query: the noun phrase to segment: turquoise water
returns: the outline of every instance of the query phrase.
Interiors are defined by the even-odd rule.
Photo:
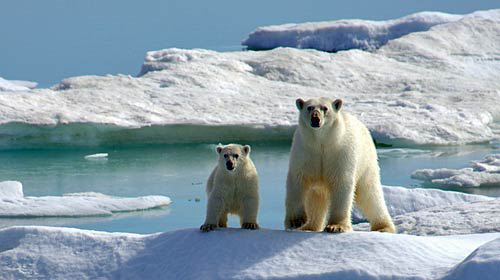
[[[147,233],[190,227],[198,227],[204,220],[206,200],[205,189],[205,182],[216,162],[215,145],[174,145],[138,147],[110,147],[78,149],[51,149],[0,151],[0,181],[15,180],[23,182],[25,196],[60,195],[64,193],[93,191],[117,196],[166,195],[174,200],[170,206],[152,210],[116,214],[108,217],[68,218],[0,219],[0,227],[15,225],[46,225],[65,226],[96,230]],[[467,166],[470,160],[479,159],[493,151],[495,147],[488,145],[423,149],[379,149],[382,183],[388,185],[397,185],[409,187],[421,186],[421,182],[410,178],[410,173],[419,168],[436,168],[441,167],[458,168]],[[259,219],[262,226],[269,228],[281,228],[284,214],[285,181],[289,155],[289,143],[252,143],[252,157],[257,167],[260,178],[261,205]],[[461,191],[496,196],[500,196],[500,187],[457,189]],[[84,159],[85,155],[102,152],[109,152],[109,159],[104,161],[89,161]],[[230,226],[237,226],[238,222],[234,217],[230,222]]]

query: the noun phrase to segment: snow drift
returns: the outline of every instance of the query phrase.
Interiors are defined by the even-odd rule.
[[[297,114],[294,102],[297,97],[325,96],[344,99],[345,110],[356,115],[367,125],[377,142],[403,146],[427,144],[459,144],[483,142],[499,138],[500,129],[493,129],[500,117],[500,108],[497,104],[500,97],[500,61],[498,53],[500,42],[500,9],[472,14],[450,22],[436,25],[426,31],[413,33],[391,40],[375,51],[369,52],[354,49],[336,53],[285,48],[259,52],[248,51],[222,53],[198,49],[191,50],[171,49],[148,52],[139,77],[120,75],[74,77],[64,80],[52,89],[40,89],[27,92],[0,92],[0,148],[10,148],[51,144],[58,145],[85,145],[149,143],[220,142],[262,140],[289,140],[297,121]]]
[[[37,197],[23,196],[22,183],[14,181],[5,181],[0,183],[0,217],[70,217],[93,216],[102,216],[111,215],[116,212],[143,210],[164,206],[171,203],[170,198],[163,196],[145,196],[134,198],[129,198],[115,197],[93,192],[64,194],[63,196],[51,196]]]
[[[295,24],[289,24],[260,27],[248,35],[248,38],[241,43],[250,50],[264,50],[279,47],[292,47],[306,49],[315,49],[325,51],[337,51],[353,49],[373,50],[378,48],[386,43],[390,40],[395,39],[414,32],[426,31],[433,26],[458,20],[463,16],[436,12],[421,12],[393,20],[380,21],[358,20],[340,20],[325,22],[315,22]]]
[[[434,169],[419,169],[413,172],[411,176],[412,178],[433,183],[434,184],[445,186],[466,187],[476,187],[488,185],[500,185],[500,154],[492,154],[486,156],[484,159],[471,162],[471,168],[453,169],[444,168]]]
[[[27,91],[31,89],[33,89],[37,86],[36,82],[25,81],[15,80],[7,80],[1,77],[0,78],[0,92],[3,91]]]
[[[358,232],[344,234],[306,233],[268,230],[248,231],[236,229],[226,229],[204,234],[197,229],[189,229],[150,235],[141,235],[121,233],[107,233],[73,229],[38,227],[11,227],[0,231],[0,279],[36,278],[55,279],[61,278],[94,279],[100,278],[113,279],[286,279],[440,279],[447,277],[454,279],[466,279],[470,275],[483,279],[492,279],[497,276],[500,253],[498,246],[500,233],[490,234],[430,237]]]

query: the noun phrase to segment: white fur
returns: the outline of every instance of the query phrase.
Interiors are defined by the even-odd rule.
[[[291,151],[287,184],[285,229],[299,227],[299,230],[339,232],[351,231],[351,211],[354,200],[371,224],[373,230],[394,232],[395,229],[386,207],[380,182],[379,169],[375,147],[368,129],[355,117],[341,110],[342,101],[336,101],[326,98],[319,98],[306,101],[297,100],[297,106],[300,110],[299,125],[294,135]],[[311,117],[314,113],[319,118],[321,126],[317,128],[312,127]],[[308,107],[314,108],[309,112]],[[339,105],[337,110],[335,104]]]
[[[240,222],[243,228],[254,229],[258,229],[257,218],[259,205],[258,180],[258,175],[255,167],[250,157],[250,145],[243,146],[234,144],[230,144],[225,146],[218,146],[217,151],[219,155],[218,165],[213,170],[208,180],[206,189],[208,198],[206,220],[200,229],[204,231],[209,231],[216,227],[227,227],[227,214],[237,214],[240,218]],[[225,162],[230,161],[234,166],[234,170],[228,170]],[[233,156],[238,154],[238,159]]]

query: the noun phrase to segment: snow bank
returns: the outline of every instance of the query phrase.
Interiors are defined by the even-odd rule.
[[[242,42],[243,45],[252,50],[259,50],[270,49],[278,47],[293,47],[305,49],[315,49],[323,51],[337,51],[353,49],[374,50],[385,44],[387,41],[401,37],[410,33],[425,31],[436,25],[459,20],[463,16],[436,12],[421,12],[397,19],[382,21],[356,20],[340,20],[325,22],[314,22],[295,24],[289,24],[259,27],[249,35],[247,39]]]
[[[472,187],[479,187],[479,186],[500,184],[500,154],[487,155],[484,159],[477,161],[472,161],[471,164],[472,168],[452,169],[445,168],[433,169],[418,169],[412,173],[411,177],[419,180],[426,181],[445,186]]]
[[[486,243],[500,237],[500,233],[473,235],[433,237],[357,232],[345,234],[305,233],[268,230],[248,231],[237,229],[226,229],[204,234],[195,229],[189,229],[150,235],[142,235],[119,233],[107,233],[72,229],[39,227],[14,227],[0,230],[0,279],[34,278],[55,279],[62,278],[95,279],[99,278],[118,279],[291,279],[437,279],[451,275],[465,276],[462,266],[469,266],[484,279],[497,276],[494,269],[482,270],[485,266],[473,267],[472,262],[462,261],[472,253],[469,258],[486,260],[490,263],[498,262],[497,242]]]
[[[171,203],[170,198],[163,196],[145,196],[134,198],[113,197],[99,193],[95,193],[91,192],[66,194],[62,196],[51,196],[37,197],[23,196],[22,188],[22,184],[18,182],[9,181],[5,182],[0,182],[0,217],[70,217],[110,215],[115,212],[132,211],[149,209],[164,206]]]
[[[7,80],[1,77],[0,78],[0,92],[3,91],[27,91],[36,87],[38,83],[27,81],[11,80]]]
[[[482,142],[499,138],[500,129],[491,129],[500,116],[500,108],[497,104],[500,97],[500,60],[497,55],[500,42],[500,10],[491,10],[436,26],[424,32],[415,32],[389,41],[382,47],[372,52],[353,50],[335,53],[285,48],[279,48],[268,51],[218,52],[197,49],[191,50],[171,49],[148,52],[139,77],[121,75],[113,76],[85,76],[66,79],[53,89],[40,89],[29,92],[0,92],[0,147],[7,148],[53,144],[86,145],[152,143],[219,142],[262,140],[289,140],[297,123],[297,114],[294,102],[297,97],[325,96],[344,99],[345,110],[357,116],[367,125],[377,142],[403,146],[426,144],[458,144]]]
[[[483,201],[489,201],[494,199],[486,196],[468,194],[450,191],[445,191],[434,189],[415,188],[413,189],[401,187],[387,186],[383,186],[384,196],[388,210],[392,217],[421,210],[438,206],[444,207],[452,205],[459,204]],[[358,209],[353,210],[353,222],[358,223],[366,220]]]
[[[394,217],[393,219],[399,233],[418,235],[442,235],[465,234],[475,233],[496,232],[500,232],[500,199],[494,199],[494,200],[438,206],[421,210],[416,212],[408,213]]]

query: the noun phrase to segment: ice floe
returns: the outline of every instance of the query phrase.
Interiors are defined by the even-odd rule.
[[[36,82],[27,81],[13,80],[7,80],[1,77],[0,78],[0,92],[3,91],[27,91],[36,87],[37,86]]]
[[[432,169],[418,169],[412,173],[411,177],[418,180],[427,181],[436,184],[445,186],[468,187],[478,187],[484,185],[496,185],[500,184],[500,154],[492,154],[486,156],[484,159],[471,162],[471,168],[453,169],[446,168]]]
[[[268,51],[218,52],[199,49],[188,50],[170,49],[148,52],[138,77],[120,75],[74,77],[66,79],[52,89],[38,89],[27,92],[0,92],[0,147],[7,148],[45,143],[79,145],[151,143],[208,142],[290,139],[297,121],[297,114],[294,102],[297,97],[327,96],[344,99],[345,110],[357,116],[367,125],[377,142],[402,146],[429,144],[459,144],[483,142],[499,138],[500,130],[491,128],[499,121],[500,108],[497,104],[500,97],[500,61],[498,53],[500,42],[500,9],[471,14],[450,22],[437,25],[426,31],[412,33],[389,41],[377,50],[370,52],[354,49],[336,53],[286,48],[279,48]]]
[[[466,277],[472,275],[481,279],[492,279],[498,275],[495,266],[500,260],[498,248],[499,233],[452,236],[418,236],[360,232],[342,234],[308,233],[267,230],[248,231],[237,229],[224,229],[205,234],[196,229],[187,229],[159,234],[143,235],[120,233],[110,233],[62,228],[36,227],[13,227],[0,230],[0,279],[34,278],[55,279],[77,278],[82,279],[302,279],[440,279],[447,277],[454,279],[471,279]]]
[[[23,196],[22,183],[14,181],[5,181],[0,183],[0,217],[66,217],[99,216],[106,216],[116,212],[143,210],[165,206],[171,203],[170,198],[165,196],[143,196],[134,198],[130,198],[109,196],[101,193],[87,192],[66,194],[62,196],[43,196],[39,197]]]
[[[373,50],[387,43],[387,41],[401,37],[410,33],[417,32],[426,31],[433,26],[458,20],[463,16],[436,12],[420,12],[397,19],[381,21],[359,20],[355,19],[351,20],[340,20],[324,22],[314,22],[294,24],[289,24],[260,27],[248,35],[248,38],[241,43],[248,48],[255,50],[270,49],[278,47],[293,47],[307,49],[315,49],[325,51],[337,51],[355,49]]]
[[[85,159],[88,160],[106,160],[108,157],[108,153],[96,153],[98,154],[93,154],[84,156]]]

